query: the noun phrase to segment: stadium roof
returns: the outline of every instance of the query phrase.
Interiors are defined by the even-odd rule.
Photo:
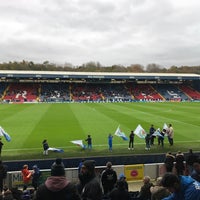
[[[0,70],[0,79],[58,79],[62,80],[69,79],[105,79],[126,80],[200,80],[200,75],[196,74],[166,73],[126,73],[114,72],[116,73],[110,72],[78,72],[56,71],[27,71],[7,70]]]

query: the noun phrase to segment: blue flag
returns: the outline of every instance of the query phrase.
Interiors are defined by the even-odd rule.
[[[10,142],[11,140],[11,139],[10,135],[6,132],[5,131],[1,126],[0,128],[0,136],[4,136],[6,140],[6,141]]]
[[[120,130],[119,125],[116,131],[115,130],[115,135],[122,138],[124,140],[128,140],[128,139],[125,134],[126,133],[124,133]]]

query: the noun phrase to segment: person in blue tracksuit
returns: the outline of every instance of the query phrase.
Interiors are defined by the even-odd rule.
[[[178,176],[172,173],[166,173],[163,177],[162,181],[162,185],[168,189],[172,194],[169,196],[163,199],[164,200],[200,200],[200,182],[198,182],[189,176]]]

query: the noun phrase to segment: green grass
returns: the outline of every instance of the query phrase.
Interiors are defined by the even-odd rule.
[[[112,153],[108,152],[107,137],[109,133],[114,133],[119,124],[121,129],[128,137],[130,132],[135,129],[138,124],[141,124],[144,129],[148,131],[151,124],[156,128],[162,128],[164,123],[170,123],[174,126],[175,135],[174,140],[175,144],[172,148],[168,144],[167,137],[165,140],[165,145],[164,150],[156,145],[152,147],[150,153],[164,153],[168,151],[174,152],[181,150],[185,153],[190,147],[195,151],[199,151],[200,135],[200,103],[190,102],[183,102],[181,103],[83,103],[49,104],[0,104],[0,125],[10,134],[12,141],[8,142],[3,138],[4,144],[2,154],[3,160],[15,160],[43,158],[42,151],[42,144],[43,139],[47,139],[51,147],[62,148],[66,151],[58,156],[65,158],[70,157],[105,156],[116,155],[138,154],[147,153],[144,149],[145,143],[143,139],[135,137],[135,150],[130,152],[127,148],[129,143],[116,136],[114,136]],[[91,134],[93,141],[93,151],[83,150],[69,141],[80,139],[85,140],[88,134]],[[47,158],[53,158],[57,157],[59,153],[50,152]]]

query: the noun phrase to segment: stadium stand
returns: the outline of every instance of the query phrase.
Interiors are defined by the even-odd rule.
[[[188,100],[188,96],[185,95],[182,91],[178,89],[178,87],[173,84],[156,84],[158,85],[154,85],[154,88],[168,101],[177,101]]]
[[[40,86],[40,91],[39,98],[41,102],[58,102],[69,101],[71,100],[70,96],[69,85],[68,83],[41,83]]]
[[[11,83],[7,88],[5,92],[5,96],[2,98],[6,101],[11,102],[9,101],[16,102],[31,102],[36,101],[38,96],[39,84],[33,83]]]
[[[151,101],[155,101],[164,100],[162,96],[149,84],[138,84],[130,85],[129,83],[129,89],[134,97],[135,99],[140,100]]]
[[[190,99],[195,100],[199,100],[200,98],[200,93],[193,88],[190,87],[190,86],[182,84],[183,85],[179,85],[180,90],[182,90]]]
[[[22,103],[25,102],[121,102],[144,101],[200,101],[200,83],[199,85],[200,75],[196,74],[178,74],[156,73],[111,73],[89,72],[65,72],[43,71],[30,71],[0,70],[0,93],[1,101],[6,102]]]

